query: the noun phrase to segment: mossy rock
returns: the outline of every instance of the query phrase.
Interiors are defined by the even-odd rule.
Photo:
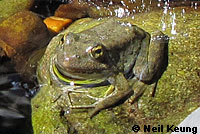
[[[12,15],[16,13],[21,11],[30,9],[34,1],[35,0],[0,0],[0,22]]]

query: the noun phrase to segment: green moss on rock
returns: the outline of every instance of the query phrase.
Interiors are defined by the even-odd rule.
[[[0,22],[12,15],[20,11],[27,10],[31,7],[34,1],[35,0],[0,0]]]

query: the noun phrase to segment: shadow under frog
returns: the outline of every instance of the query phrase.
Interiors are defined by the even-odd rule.
[[[50,61],[49,70],[52,82],[59,87],[64,88],[64,93],[59,96],[58,98],[63,95],[67,98],[66,104],[71,109],[83,109],[94,108],[89,116],[92,118],[102,110],[119,104],[123,102],[128,98],[133,95],[132,99],[132,103],[141,95],[143,94],[144,90],[143,86],[153,84],[157,85],[157,82],[165,70],[168,64],[168,37],[158,30],[151,35],[140,28],[127,22],[113,18],[106,18],[101,20],[98,25],[91,22],[86,25],[91,28],[79,31],[73,30],[67,33],[63,33],[59,34],[60,40]],[[108,89],[103,97],[96,97],[89,95],[86,96],[95,100],[95,102],[91,104],[74,105],[73,97],[71,97],[71,93],[78,93],[87,94],[86,88],[87,89],[101,86],[110,85]],[[91,20],[95,22],[99,20]],[[81,88],[81,91],[77,90]]]

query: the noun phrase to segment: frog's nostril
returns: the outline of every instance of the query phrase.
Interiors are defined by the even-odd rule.
[[[80,58],[80,56],[78,55],[73,55],[72,58]]]

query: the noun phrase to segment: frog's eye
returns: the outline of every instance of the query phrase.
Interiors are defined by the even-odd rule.
[[[94,47],[90,50],[90,56],[93,58],[98,60],[103,58],[105,49],[104,48],[102,45],[98,45]]]

